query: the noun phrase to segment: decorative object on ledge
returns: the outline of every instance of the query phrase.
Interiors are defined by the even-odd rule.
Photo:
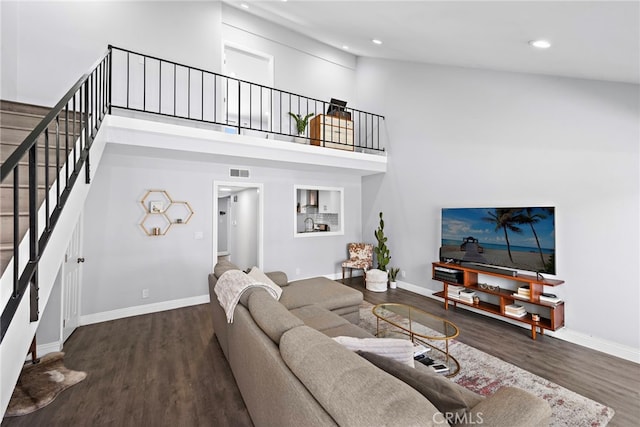
[[[140,202],[145,212],[145,216],[139,224],[147,236],[163,236],[168,232],[172,225],[180,225],[187,224],[194,214],[193,210],[188,202],[184,201],[173,201],[169,194],[164,190],[148,190]]]
[[[348,119],[320,114],[313,118],[310,123],[310,139],[311,145],[319,146],[350,151],[354,151],[354,129],[353,122]]]
[[[287,113],[295,120],[296,124],[296,128],[297,134],[300,139],[295,142],[306,143],[306,137],[305,139],[307,124],[308,126],[308,121],[315,113],[310,113],[303,117],[303,116],[299,114],[295,114],[292,112]]]

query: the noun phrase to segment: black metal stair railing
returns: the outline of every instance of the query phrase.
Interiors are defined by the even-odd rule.
[[[62,210],[84,166],[85,170],[85,182],[90,183],[90,149],[102,122],[110,107],[111,79],[111,52],[109,49],[89,73],[82,76],[0,167],[0,182],[12,182],[13,202],[13,256],[12,293],[2,312],[0,323],[0,343],[3,339],[27,289],[31,288],[30,320],[38,320],[38,263],[59,218]],[[28,224],[29,248],[28,259],[22,261],[19,250],[22,233],[19,206],[20,189],[25,186],[19,180],[25,168],[27,162],[28,190]],[[45,212],[43,225],[38,223],[38,212],[43,206]],[[44,202],[38,199],[38,189],[44,189]],[[40,159],[39,149],[44,148],[44,159]],[[55,150],[54,159],[49,152]],[[54,177],[50,172],[55,171]]]
[[[132,111],[219,125],[223,131],[236,134],[258,132],[274,135],[303,138],[315,145],[329,145],[333,147],[363,151],[382,152],[381,132],[384,116],[346,107],[341,112],[341,117],[349,117],[348,122],[337,119],[312,136],[308,125],[303,135],[298,135],[295,119],[288,113],[302,116],[326,114],[330,106],[330,101],[316,99],[246,81],[125,49],[110,46],[113,53],[112,68],[112,107]],[[347,123],[354,131],[340,132],[340,128]]]

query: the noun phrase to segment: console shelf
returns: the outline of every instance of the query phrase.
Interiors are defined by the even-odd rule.
[[[536,339],[537,333],[543,334],[545,329],[554,331],[564,326],[564,302],[552,303],[540,300],[540,295],[545,292],[545,287],[552,287],[562,285],[564,281],[556,279],[539,278],[533,275],[525,274],[512,275],[478,269],[472,267],[435,262],[432,265],[432,278],[443,283],[443,290],[434,294],[434,296],[443,298],[445,309],[449,309],[449,304],[456,306],[460,304],[472,307],[482,311],[530,325],[532,339]],[[449,285],[454,286],[463,286],[467,290],[473,290],[480,300],[476,303],[471,303],[452,297],[449,293]],[[490,285],[481,287],[478,277],[479,275],[504,279],[510,283],[508,287],[497,287]],[[512,304],[522,305],[528,311],[524,317],[517,317],[507,314],[506,307]],[[529,297],[518,296],[518,287],[528,286],[529,290]],[[447,277],[436,275],[437,268],[441,271],[445,268]],[[539,315],[539,320],[532,319],[534,314]]]

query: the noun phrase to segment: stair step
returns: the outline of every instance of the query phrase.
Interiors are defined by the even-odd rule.
[[[32,130],[39,124],[46,115],[47,114],[39,115],[16,112],[0,111],[0,126],[5,127],[11,127],[21,129],[27,129]],[[68,113],[69,129],[71,130],[75,121],[76,125],[78,129],[82,115],[76,110],[76,116],[74,121],[73,112],[71,109]],[[65,111],[63,110],[59,116],[59,126],[61,130],[65,129]],[[49,126],[50,132],[55,132],[56,124],[54,120]]]
[[[24,164],[22,163],[18,166],[19,174],[19,185],[28,185],[29,179],[29,172],[28,165]],[[44,185],[45,183],[44,165],[38,165],[37,182],[38,185]],[[48,168],[49,184],[53,184],[57,176],[55,163]],[[10,173],[6,179],[2,183],[4,188],[5,185],[12,187],[13,186],[14,174]],[[64,180],[66,176],[66,167],[62,164],[60,171],[60,176],[61,180]],[[72,169],[70,169],[68,174],[72,174]]]
[[[12,152],[23,143],[31,131],[31,129],[26,129],[10,127],[2,127],[0,130],[0,144],[2,144],[2,150],[6,150]],[[69,132],[68,144],[72,145],[75,140],[80,136],[79,129],[76,128],[75,137],[72,131]],[[49,132],[49,147],[55,147],[56,143],[56,136],[55,132]],[[58,135],[59,141],[59,146],[64,148],[66,140],[66,136],[63,132]],[[45,143],[45,135],[41,134],[38,139],[37,145],[44,147]]]
[[[12,213],[14,208],[13,188],[8,187],[6,188],[0,188],[0,213]],[[28,186],[22,186],[19,190],[19,195],[18,208],[22,211],[28,211],[29,205],[29,191]],[[45,194],[44,186],[41,186],[37,192],[37,205],[40,206],[44,200]],[[50,204],[55,201],[50,200]]]
[[[0,245],[0,275],[4,274],[5,271],[9,263],[13,256],[13,251],[12,246],[9,248],[5,248],[3,244],[1,247]]]
[[[0,214],[0,228],[2,231],[0,234],[0,244],[13,244],[13,215]],[[19,215],[19,236],[23,237],[25,233],[29,226],[29,217],[28,213]]]
[[[4,100],[0,100],[0,112],[20,112],[25,113],[36,114],[44,116],[50,111],[52,107],[41,106],[37,105],[29,104],[18,102]]]
[[[0,164],[6,161],[14,151],[15,147],[2,144],[0,152]],[[44,164],[45,156],[45,151],[44,147],[39,147],[37,151],[37,159],[39,164]],[[56,158],[56,149],[54,145],[53,147],[49,147],[49,160],[50,164],[55,164]],[[60,163],[64,163],[66,159],[66,155],[72,151],[71,149],[67,152],[64,147],[60,147],[59,152],[60,159]],[[25,159],[28,158],[28,154]]]

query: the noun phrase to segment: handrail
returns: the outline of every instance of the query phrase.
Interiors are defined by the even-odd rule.
[[[310,113],[315,116],[327,112],[330,101],[305,96],[213,72],[110,45],[113,52],[113,87],[121,89],[121,95],[112,95],[112,107],[162,116],[179,118],[218,125],[233,129],[239,134],[245,130],[298,138],[294,121],[288,112],[305,116]],[[327,130],[313,136],[308,126],[303,137],[314,144],[329,143],[335,146],[347,146],[379,152],[385,151],[380,139],[380,129],[384,116],[348,107],[342,113],[351,120],[353,141],[346,140],[345,134],[337,131],[343,124],[325,124]],[[177,104],[180,99],[184,105],[181,110]]]
[[[31,286],[31,321],[38,320],[38,265],[41,255],[47,244],[64,206],[83,166],[85,167],[85,182],[90,183],[90,149],[102,122],[110,107],[110,76],[111,52],[109,48],[89,73],[82,76],[67,92],[0,167],[0,182],[13,178],[13,291],[0,317],[0,343],[3,340],[26,290]],[[19,201],[21,162],[28,156],[28,177],[29,257],[22,267],[19,248],[21,239]],[[41,207],[38,199],[39,181],[38,147],[44,136],[44,196],[45,224],[39,228],[38,219],[38,212]],[[50,200],[51,182],[50,171],[55,167],[55,204]],[[50,137],[50,129],[53,125],[55,142],[55,159],[50,159],[51,142]],[[59,153],[64,150],[64,159]]]

